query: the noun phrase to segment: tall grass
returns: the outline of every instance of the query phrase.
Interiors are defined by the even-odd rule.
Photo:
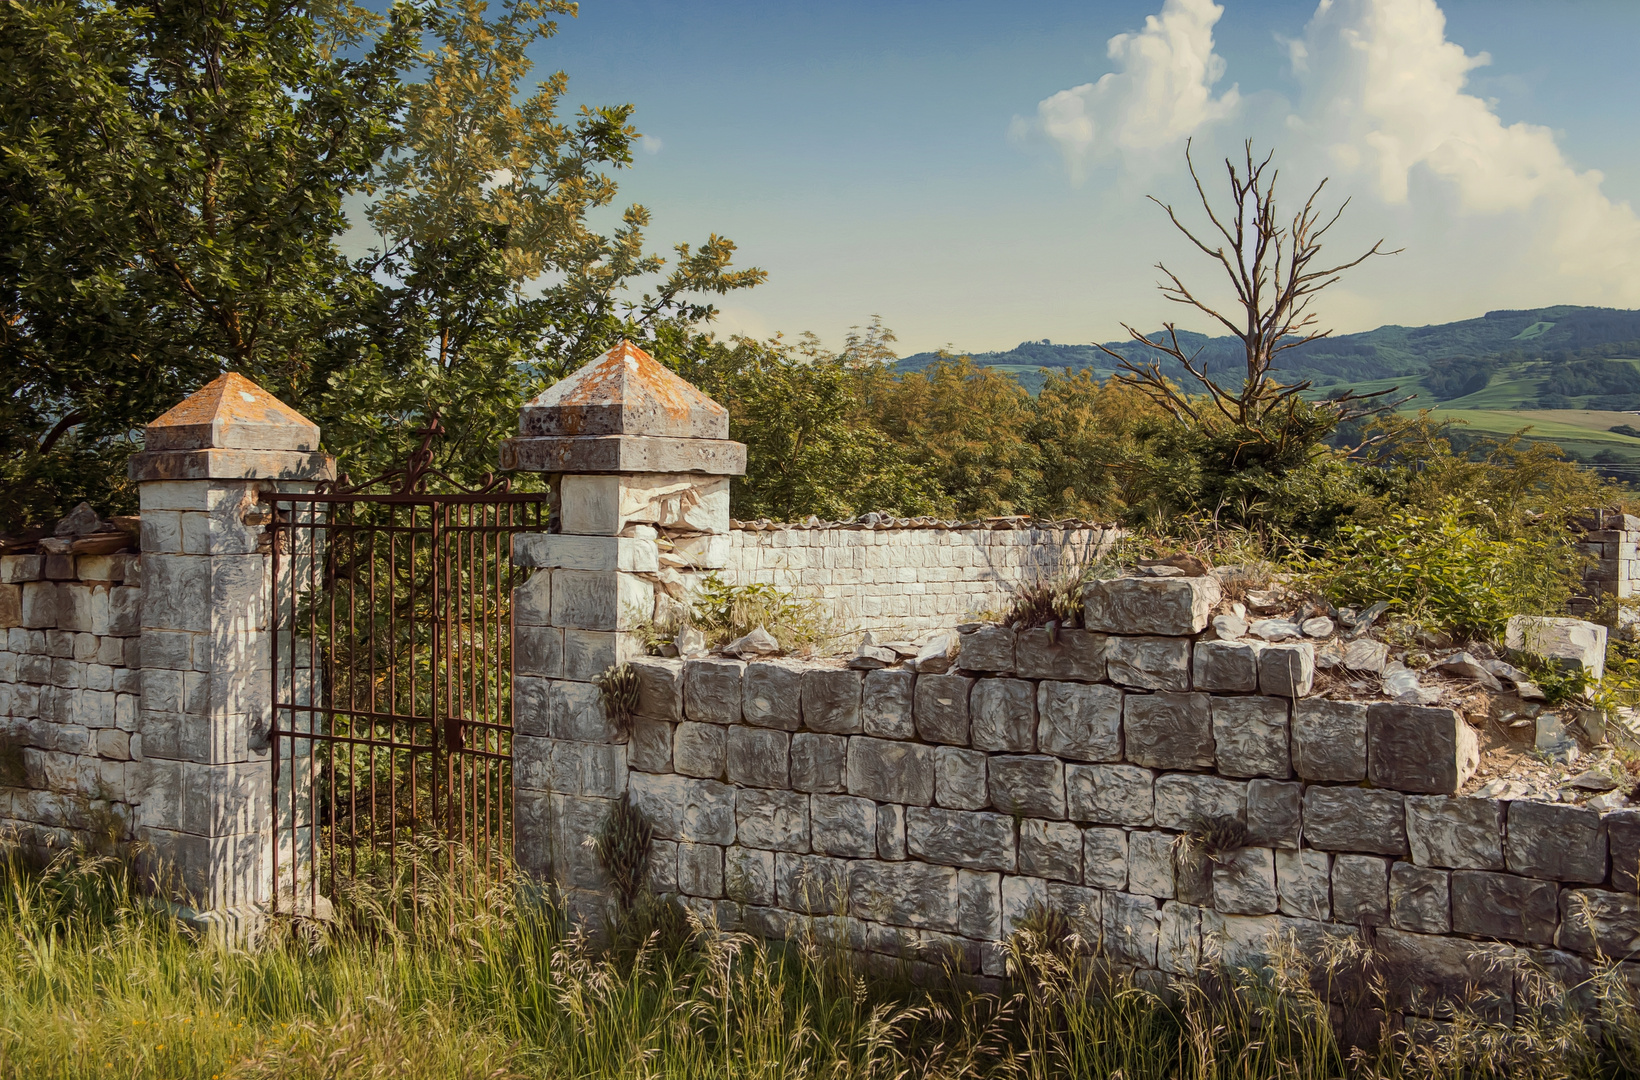
[[[809,941],[773,946],[691,921],[677,907],[644,897],[604,943],[570,931],[546,896],[506,885],[447,887],[427,865],[418,877],[358,888],[338,899],[339,918],[327,926],[274,924],[250,947],[237,947],[197,934],[136,894],[122,863],[73,852],[31,871],[12,850],[0,866],[0,1077],[237,1078],[425,1077],[818,1078],[1184,1078],[1516,1076],[1551,1078],[1637,1076],[1640,1021],[1619,979],[1600,977],[1573,995],[1600,1023],[1585,1025],[1550,979],[1524,985],[1537,1003],[1509,1030],[1464,1015],[1414,1041],[1392,1034],[1372,1054],[1349,1053],[1333,1033],[1338,1018],[1323,981],[1289,955],[1264,971],[1214,975],[1161,991],[1103,964],[1062,933],[1026,928],[1009,941],[1010,989],[986,991],[955,980],[919,988],[906,977],[865,976],[847,953]]]

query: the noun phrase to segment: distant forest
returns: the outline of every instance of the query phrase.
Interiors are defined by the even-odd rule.
[[[1631,364],[1604,362],[1616,358],[1640,359],[1640,311],[1558,305],[1539,309],[1491,311],[1479,318],[1423,327],[1385,326],[1366,332],[1325,338],[1286,352],[1280,371],[1285,382],[1312,381],[1319,390],[1387,379],[1414,379],[1435,402],[1449,400],[1482,390],[1501,365],[1525,362],[1546,365],[1538,403],[1545,408],[1571,407],[1574,399],[1598,395],[1619,398],[1603,408],[1640,408],[1640,370]],[[1006,370],[1034,392],[1042,383],[1041,369],[1061,371],[1089,370],[1100,376],[1116,371],[1116,362],[1094,345],[1057,344],[1042,340],[1024,342],[1009,351],[972,354],[976,363]],[[1235,338],[1180,332],[1181,341],[1199,350],[1214,370],[1231,375],[1242,362],[1242,346]],[[1149,359],[1150,350],[1132,341],[1106,343],[1108,348],[1136,360]],[[929,352],[905,357],[895,367],[910,371],[923,370],[941,354]]]

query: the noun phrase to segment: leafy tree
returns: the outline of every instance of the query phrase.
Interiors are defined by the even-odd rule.
[[[950,512],[962,517],[1036,513],[1042,502],[1041,448],[1030,436],[1035,404],[1029,394],[1011,377],[962,357],[942,359],[921,371],[875,381],[867,407],[871,422],[896,442],[937,488]]]
[[[679,373],[724,404],[730,411],[731,436],[748,443],[748,473],[732,483],[732,506],[736,517],[800,520],[812,514],[832,521],[875,510],[898,515],[933,514],[944,508],[936,488],[890,435],[874,426],[867,417],[869,394],[884,379],[882,361],[892,357],[893,334],[874,319],[867,328],[850,331],[842,354],[830,355],[810,333],[791,345],[778,338],[762,343],[739,337],[727,343],[702,338],[690,355],[675,360]]]
[[[376,15],[345,0],[108,3],[103,0],[0,1],[0,358],[0,529],[52,518],[84,496],[106,511],[130,507],[134,497],[119,474],[144,422],[225,369],[243,372],[313,418],[356,479],[401,458],[435,411],[449,432],[439,464],[467,482],[493,466],[494,441],[512,425],[522,399],[624,336],[647,338],[660,352],[684,350],[713,309],[702,297],[759,283],[762,271],[729,269],[734,244],[715,235],[698,248],[682,245],[670,270],[642,245],[648,211],[633,205],[610,236],[590,228],[587,216],[615,198],[609,171],[631,163],[631,105],[584,110],[570,123],[555,114],[568,82],[561,71],[524,98],[528,46],[556,32],[551,16],[576,10],[560,0],[509,0],[493,18],[482,0],[429,0]],[[342,200],[365,194],[382,243],[367,257],[350,263],[336,242],[349,223]]]
[[[0,374],[4,391],[0,432],[0,523],[50,518],[80,497],[92,496],[105,511],[132,503],[118,473],[134,429],[223,369],[240,370],[287,397],[297,397],[346,316],[344,298],[360,276],[330,241],[346,224],[341,200],[360,186],[395,137],[393,119],[402,102],[399,74],[412,61],[413,15],[401,6],[382,18],[342,0],[295,3],[158,0],[139,6],[85,0],[5,1],[0,6]]]
[[[386,281],[363,299],[361,321],[351,336],[349,361],[318,394],[317,413],[330,444],[360,475],[402,458],[419,428],[436,411],[448,435],[438,446],[441,468],[469,482],[494,467],[495,443],[514,428],[520,404],[625,337],[644,339],[664,358],[688,347],[696,326],[715,314],[701,297],[756,285],[765,277],[760,269],[729,270],[734,243],[714,235],[698,248],[680,244],[672,270],[640,296],[633,293],[665,268],[665,260],[643,248],[647,209],[630,205],[610,236],[593,230],[587,215],[612,204],[618,188],[609,173],[632,163],[632,105],[584,108],[568,123],[557,115],[569,78],[559,70],[523,97],[532,64],[526,50],[558,32],[553,15],[575,14],[576,5],[558,0],[507,0],[492,18],[484,0],[450,0],[427,8],[422,79],[406,87],[402,143],[380,168],[380,189],[368,212],[381,241],[367,267],[370,282]]]

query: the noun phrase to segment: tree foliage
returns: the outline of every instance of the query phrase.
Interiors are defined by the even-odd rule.
[[[402,455],[435,410],[449,432],[440,465],[467,480],[493,467],[494,440],[512,424],[521,400],[625,335],[678,344],[713,314],[708,297],[760,282],[761,271],[729,269],[735,245],[720,237],[679,247],[671,263],[643,247],[647,210],[632,205],[607,236],[589,223],[617,194],[611,172],[631,163],[631,105],[582,110],[570,121],[557,116],[568,78],[559,71],[528,94],[528,47],[556,32],[552,16],[575,13],[561,0],[505,0],[493,14],[482,0],[427,0],[376,14],[343,0],[108,3],[104,0],[2,1],[0,24],[0,376],[5,388],[0,446],[0,529],[50,519],[84,496],[106,511],[131,505],[120,471],[145,422],[220,372],[238,370],[321,423],[328,445],[358,477]],[[365,258],[343,255],[347,200],[363,200],[380,241]]]

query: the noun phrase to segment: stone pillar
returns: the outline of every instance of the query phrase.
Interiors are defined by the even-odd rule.
[[[515,537],[514,563],[535,571],[514,597],[514,760],[516,855],[523,869],[560,887],[578,911],[596,911],[604,876],[586,839],[597,832],[614,802],[626,791],[628,735],[605,715],[595,678],[643,650],[631,629],[655,614],[657,600],[686,589],[690,572],[725,566],[729,539],[729,478],[745,471],[746,447],[729,439],[727,410],[626,341],[551,388],[521,409],[520,437],[502,443],[501,468],[552,474],[557,495],[556,532]]]
[[[180,888],[196,916],[209,923],[242,921],[269,897],[273,837],[268,733],[271,721],[270,582],[258,497],[261,490],[311,491],[314,483],[333,476],[333,461],[318,450],[318,427],[244,377],[227,373],[212,382],[146,427],[144,451],[131,458],[130,477],[139,484],[142,552],[141,689],[138,718],[147,775],[136,831],[164,888]]]

